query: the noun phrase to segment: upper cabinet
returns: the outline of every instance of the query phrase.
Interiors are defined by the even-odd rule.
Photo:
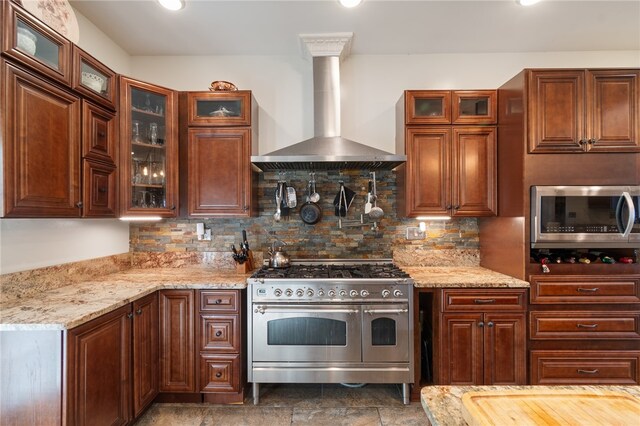
[[[404,107],[405,113],[405,124],[495,124],[497,115],[497,95],[495,90],[472,90],[439,91],[431,90],[417,91],[405,91],[405,103]]]
[[[530,70],[527,77],[528,89],[528,145],[530,153],[628,152],[640,152],[640,70],[623,70]]]
[[[81,102],[80,98],[4,60],[0,60],[2,71],[2,107],[4,203],[4,217],[82,217],[82,204],[80,198],[80,142]]]
[[[158,215],[162,217],[175,217],[177,213],[177,198],[178,184],[177,177],[178,157],[177,94],[172,90],[130,79],[122,76],[119,83],[120,89],[120,119],[121,183],[120,187],[121,201],[121,210],[124,215]]]
[[[116,73],[101,63],[77,46],[73,46],[73,71],[72,86],[74,90],[97,103],[110,109],[115,109],[117,88],[116,87]]]
[[[252,96],[250,91],[242,91],[216,92],[189,92],[188,97],[187,111],[188,117],[188,126],[252,126]]]
[[[190,217],[218,217],[222,216],[245,217],[257,215],[257,178],[251,168],[250,156],[257,151],[257,108],[250,91],[233,91],[231,92],[195,92],[181,93],[180,101],[181,117],[180,131],[181,197],[182,215]],[[184,121],[185,109],[187,117]]]
[[[404,217],[435,216],[473,217],[482,216],[494,216],[497,212],[497,139],[495,126],[487,125],[496,122],[496,92],[490,90],[458,91],[404,91],[404,97],[398,104],[398,125],[397,152],[407,154],[407,162],[398,169],[399,194],[398,199],[399,216]]]
[[[3,54],[50,78],[69,86],[71,81],[71,55],[72,43],[33,17],[11,1],[3,1],[3,43],[2,50]]]

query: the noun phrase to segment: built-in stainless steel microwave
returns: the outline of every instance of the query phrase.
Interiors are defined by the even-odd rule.
[[[556,247],[577,248],[617,248],[640,247],[640,186],[635,185],[627,186],[533,186],[531,190],[531,244],[533,248],[552,248]]]

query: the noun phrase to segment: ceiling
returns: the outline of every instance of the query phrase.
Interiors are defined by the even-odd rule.
[[[351,54],[372,55],[400,54],[528,52],[557,51],[640,50],[640,0],[615,1],[545,0],[531,7],[521,7],[513,0],[489,1],[425,1],[367,0],[355,9],[345,9],[334,0],[247,1],[243,0],[187,0],[184,10],[172,12],[162,9],[155,0],[69,0],[73,6],[131,55],[299,55],[302,51],[298,33],[354,32]]]

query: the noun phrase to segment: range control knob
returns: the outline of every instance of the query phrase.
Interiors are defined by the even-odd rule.
[[[386,289],[383,289],[381,293],[381,296],[384,298],[388,297],[390,294],[391,293],[390,290]]]
[[[350,292],[350,296],[353,297],[357,297],[358,295],[358,291],[356,290],[351,290]]]
[[[296,290],[296,294],[298,297],[302,297],[304,294],[304,290],[302,289],[298,289]]]
[[[317,294],[319,295],[317,296],[324,296],[325,294],[324,290],[323,289],[319,289]],[[313,290],[308,290],[311,292],[313,292]]]
[[[293,294],[293,290],[291,289],[286,289],[285,294],[286,296],[291,297]]]
[[[277,297],[280,297],[282,294],[282,290],[278,288],[277,287],[274,291],[274,295]]]
[[[360,293],[361,297],[367,297],[370,293],[366,289],[362,289]]]
[[[401,290],[396,289],[396,290],[393,291],[393,296],[395,297],[399,297],[403,296],[403,294]]]
[[[335,290],[332,289],[328,291],[328,296],[332,298],[335,297],[336,294]]]
[[[307,292],[307,296],[312,297],[314,294],[314,290],[310,289],[308,289]]]
[[[345,297],[347,294],[346,290],[343,289],[339,291],[339,295],[342,297]]]

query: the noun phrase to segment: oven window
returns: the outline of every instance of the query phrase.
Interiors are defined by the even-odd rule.
[[[373,346],[385,346],[396,345],[396,321],[389,318],[378,318],[373,320],[371,326],[371,341]]]
[[[322,318],[297,317],[272,320],[267,323],[267,345],[316,346],[346,346],[347,338],[347,325],[345,321]]]

